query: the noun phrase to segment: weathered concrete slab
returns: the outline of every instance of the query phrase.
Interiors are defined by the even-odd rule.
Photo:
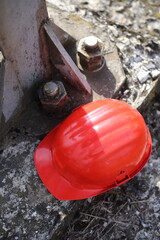
[[[53,119],[48,120],[40,111],[39,106],[33,103],[33,108],[29,110],[18,124],[9,132],[0,148],[0,164],[1,162],[0,174],[0,239],[28,239],[33,240],[62,239],[63,231],[68,225],[75,212],[84,201],[60,201],[54,198],[47,190],[39,178],[34,165],[33,156],[35,149],[43,136],[49,129],[53,127],[56,123]],[[43,118],[40,120],[40,116]]]
[[[160,77],[158,78],[156,78],[158,79],[154,81],[150,84],[150,88],[149,89],[143,88],[139,91],[139,95],[133,104],[133,107],[138,109],[140,112],[144,113],[147,109],[150,104],[155,97],[160,94]]]

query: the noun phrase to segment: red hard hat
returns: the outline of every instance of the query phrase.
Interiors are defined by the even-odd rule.
[[[94,196],[120,185],[127,181],[137,174],[145,165],[151,153],[151,137],[143,118],[138,111],[133,108],[128,104],[122,101],[109,99],[95,101],[82,106],[77,109],[60,124],[48,134],[36,149],[34,158],[36,167],[40,177],[47,188],[56,198],[63,200],[71,200],[87,198]]]

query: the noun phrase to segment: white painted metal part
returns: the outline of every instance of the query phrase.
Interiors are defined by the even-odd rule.
[[[3,79],[3,90],[1,94],[3,99],[1,108],[3,117],[5,123],[15,116],[17,112],[21,112],[22,108],[22,98],[24,103],[27,99],[26,95],[28,90],[37,82],[43,79],[44,71],[44,67],[41,58],[39,40],[39,29],[42,23],[48,16],[45,1],[41,0],[28,0],[27,2],[22,0],[16,0],[12,1],[8,0],[0,0],[0,48],[2,50],[4,57],[4,62],[5,67]]]

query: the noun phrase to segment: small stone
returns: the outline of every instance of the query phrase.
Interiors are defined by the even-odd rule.
[[[148,25],[147,23],[147,27],[150,32],[156,31],[155,32],[159,31],[159,22],[157,21],[152,21],[151,23],[150,21]]]
[[[155,64],[154,64],[151,62],[149,62],[146,66],[146,67],[148,70],[155,69]]]
[[[114,37],[118,37],[119,36],[118,29],[117,31],[116,27],[112,26],[108,26],[109,30],[113,33]]]
[[[130,90],[128,89],[124,91],[124,96],[127,97],[129,96]]]
[[[160,69],[160,59],[158,55],[154,61],[157,68]]]
[[[155,79],[160,76],[160,71],[158,70],[153,70],[151,73],[152,78]]]
[[[158,181],[156,185],[160,190],[160,181]]]
[[[87,200],[90,204],[92,202],[92,198],[88,198]]]
[[[136,58],[133,58],[136,63],[141,62],[143,61],[142,57],[138,56],[134,57]]]
[[[103,227],[106,228],[108,224],[107,222],[104,222]]]
[[[125,8],[124,6],[117,6],[116,8],[115,6],[116,12],[122,12],[126,9]]]
[[[130,42],[129,38],[125,37],[126,36],[121,36],[121,38],[120,36],[118,40],[122,43],[126,45],[129,45],[130,43]]]
[[[126,45],[120,42],[119,41],[116,45],[119,50],[122,51],[124,50],[125,46]]]
[[[140,83],[144,83],[149,79],[150,75],[148,71],[142,70],[138,72],[137,77]]]
[[[160,111],[158,110],[157,109],[156,113],[159,117],[160,115]]]
[[[59,213],[61,221],[62,220],[68,215],[65,214],[61,211]]]
[[[51,206],[47,206],[46,208],[48,213],[50,213],[52,211],[52,207]]]
[[[31,216],[34,217],[38,216],[37,215],[37,212],[33,212]]]
[[[148,227],[148,224],[142,222],[142,226],[145,228]]]

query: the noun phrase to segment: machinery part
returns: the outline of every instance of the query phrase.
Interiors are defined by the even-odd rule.
[[[49,22],[44,24],[44,28],[49,38],[52,43],[52,48],[54,48],[54,51],[60,53],[57,55],[57,59],[53,53],[54,59],[54,65],[70,83],[74,86],[79,89],[79,88],[88,93],[91,94],[91,89],[87,81],[86,82],[86,77],[81,73],[63,46],[54,32],[52,27],[52,23],[49,21],[47,21]]]
[[[65,108],[67,104],[69,99],[66,91],[62,82],[58,81],[55,82],[51,81],[46,83],[39,89],[39,98],[43,107],[44,110],[50,113],[54,113],[56,112],[60,113],[61,111],[63,114],[63,109]]]
[[[77,22],[77,16],[71,13],[71,15],[64,11],[62,16],[61,9],[55,8],[50,17],[53,18],[55,23],[66,32],[73,37],[76,41],[75,43],[71,42],[68,46],[64,46],[74,61],[78,63],[77,55],[77,51],[78,43],[81,39],[86,38],[86,36],[99,36],[99,37],[103,43],[103,56],[106,62],[100,71],[95,72],[85,71],[79,66],[80,70],[84,73],[90,86],[92,90],[92,101],[99,100],[97,99],[112,98],[118,94],[126,79],[122,66],[118,53],[117,49],[114,43],[110,39],[106,30],[105,25],[100,27],[94,24],[79,17]],[[81,104],[85,103],[80,101],[86,97],[80,96],[77,94],[78,90],[74,95],[74,99]],[[68,95],[70,94],[67,88]]]
[[[104,65],[105,64],[105,60],[103,56],[103,45],[102,41],[98,38],[94,36],[90,36],[88,37],[82,38],[79,42],[77,49],[77,59],[78,67],[84,72],[88,71],[92,72],[96,72],[100,70]]]
[[[151,153],[151,136],[143,118],[137,110],[133,108],[128,104],[122,101],[110,99],[96,101],[82,106],[77,109],[59,125],[48,134],[40,144],[36,150],[34,157],[35,164],[40,177],[47,188],[56,198],[63,200],[70,200],[88,198],[99,194],[124,183],[136,175],[145,165]]]

